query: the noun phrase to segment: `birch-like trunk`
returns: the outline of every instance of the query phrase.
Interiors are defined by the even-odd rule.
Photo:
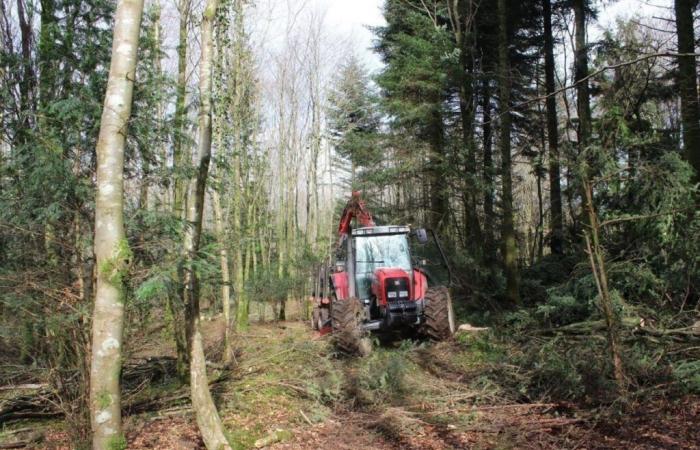
[[[224,337],[224,363],[229,364],[232,355],[231,344],[231,331],[230,296],[231,280],[229,266],[229,260],[222,208],[219,192],[213,190],[211,194],[215,219],[215,223],[217,239],[219,246],[219,253],[222,278],[221,299],[225,326]]]
[[[183,171],[189,163],[189,153],[186,148],[185,141],[186,126],[187,66],[187,35],[191,4],[191,0],[180,0],[179,5],[180,12],[179,33],[179,39],[177,48],[178,62],[178,73],[176,89],[176,100],[174,122],[175,132],[173,142],[173,152],[175,175],[173,186],[173,212],[179,219],[184,216],[183,211],[186,201],[187,181],[183,179]]]
[[[130,116],[140,28],[143,9],[143,0],[120,0],[117,6],[112,49],[112,58],[96,151],[97,155],[97,188],[95,204],[95,252],[98,271],[92,326],[92,347],[90,377],[90,405],[93,449],[98,450],[114,448],[124,444],[124,439],[121,428],[120,393],[121,349],[123,337],[124,307],[124,292],[123,279],[128,269],[130,253],[124,230],[123,217],[123,174],[126,128]]]
[[[212,128],[211,100],[212,78],[213,28],[219,0],[208,0],[203,14],[201,47],[200,74],[199,140],[197,158],[197,176],[190,184],[190,191],[187,197],[187,227],[184,238],[185,263],[183,272],[184,296],[186,308],[188,345],[190,360],[190,382],[192,402],[198,426],[207,449],[212,450],[232,450],[223,432],[223,427],[209,389],[203,343],[199,320],[199,288],[194,263],[198,251],[201,234],[205,192],[211,154]]]

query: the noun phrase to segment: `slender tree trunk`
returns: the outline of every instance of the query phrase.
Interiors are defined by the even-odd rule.
[[[187,192],[187,180],[183,173],[190,162],[186,144],[186,114],[187,70],[187,36],[191,5],[191,0],[180,0],[179,7],[180,11],[179,32],[179,40],[177,48],[178,64],[178,72],[176,90],[176,100],[174,120],[175,135],[173,141],[173,168],[175,172],[173,186],[173,211],[179,219],[184,216],[184,210]]]
[[[502,248],[506,281],[506,295],[509,301],[514,304],[519,303],[518,259],[518,251],[513,220],[513,205],[511,159],[511,120],[510,111],[511,79],[508,48],[507,11],[506,0],[498,0],[499,34],[498,57],[499,61],[498,68],[499,81],[501,121],[500,139],[502,179],[502,198],[503,208],[502,231]]]
[[[575,25],[575,77],[577,96],[577,112],[579,121],[578,126],[578,138],[579,156],[584,159],[579,164],[584,164],[586,168],[586,173],[582,176],[586,179],[590,179],[592,174],[591,159],[588,154],[588,147],[590,143],[592,131],[592,125],[589,88],[588,81],[584,79],[588,74],[588,60],[586,40],[586,13],[585,8],[587,0],[573,0],[573,4]],[[583,210],[584,224],[585,227],[590,225],[587,221],[588,215],[585,213],[588,207],[587,202],[587,198],[585,192],[581,194]]]
[[[223,215],[220,198],[218,191],[212,190],[211,195],[215,218],[215,223],[217,238],[219,249],[220,264],[222,276],[221,299],[225,326],[224,335],[224,363],[229,364],[232,355],[231,338],[230,290],[231,288],[231,281],[229,269],[228,245],[225,233]]]
[[[445,176],[443,165],[445,140],[442,114],[440,109],[442,105],[436,104],[433,109],[430,126],[431,142],[431,152],[429,164],[429,168],[430,184],[429,188],[430,196],[430,225],[434,230],[439,231],[445,227],[448,215],[448,187]]]
[[[685,157],[695,170],[696,180],[700,180],[700,110],[698,102],[696,56],[680,56],[678,60],[678,73],[677,82],[680,91],[681,107],[682,135]],[[675,16],[679,53],[695,53],[695,44],[693,7],[697,4],[697,0],[675,0]]]
[[[38,58],[39,82],[39,108],[42,112],[46,110],[55,86],[55,58],[56,54],[55,41],[55,35],[57,27],[55,13],[56,4],[54,0],[40,0],[41,8],[41,23],[39,35]],[[39,116],[39,121],[42,126],[47,125],[43,114]]]
[[[579,121],[579,143],[580,151],[583,152],[590,143],[592,131],[592,124],[590,104],[590,97],[588,81],[584,80],[588,73],[588,59],[586,37],[586,13],[585,8],[586,0],[573,0],[575,27],[575,78],[577,94],[577,110]]]
[[[543,0],[544,41],[545,63],[545,89],[546,93],[547,135],[549,151],[550,212],[550,227],[551,231],[550,248],[552,253],[558,255],[563,254],[563,239],[564,235],[563,226],[562,201],[560,175],[560,154],[559,150],[557,116],[555,90],[555,65],[553,49],[553,37],[551,19],[551,0]]]
[[[24,0],[17,0],[17,15],[19,22],[21,42],[22,68],[22,76],[19,84],[20,92],[20,117],[17,138],[19,145],[25,144],[27,140],[27,136],[31,123],[31,117],[33,116],[34,106],[31,101],[34,88],[34,75],[31,56],[32,48],[32,30],[28,15],[26,11]]]
[[[116,448],[125,443],[121,428],[120,378],[124,312],[124,282],[131,256],[124,230],[123,217],[123,173],[126,130],[131,111],[134,78],[136,66],[139,34],[143,8],[143,0],[120,0],[117,7],[112,50],[112,57],[97,146],[97,190],[95,204],[95,252],[98,271],[92,326],[92,345],[90,379],[90,405],[93,436],[93,449],[99,450]]]
[[[163,75],[160,50],[162,49],[161,24],[161,17],[162,7],[160,3],[157,3],[154,11],[154,36],[155,46],[159,51],[155,53],[153,62],[157,77],[162,77]],[[165,135],[164,125],[166,121],[165,110],[165,102],[161,98],[157,103],[157,109],[158,131],[159,135]],[[167,167],[168,153],[168,147],[164,139],[159,146],[158,152],[159,164],[161,168]],[[168,211],[170,189],[163,189],[158,191],[157,196],[161,197],[159,201],[158,208],[162,211]]]
[[[472,0],[452,0],[447,2],[448,10],[457,48],[460,50],[459,57],[459,72],[457,78],[459,89],[459,101],[465,159],[464,174],[465,178],[464,207],[465,237],[473,255],[480,259],[483,254],[482,243],[482,232],[476,208],[478,191],[478,176],[473,126],[475,113],[474,103],[473,68],[471,53],[474,44],[471,38],[473,34],[472,19],[474,11],[474,6]]]
[[[183,173],[185,164],[189,165],[189,159],[184,155],[190,155],[185,144],[186,102],[186,95],[187,45],[187,32],[190,10],[190,0],[180,0],[179,5],[180,12],[179,31],[179,41],[177,49],[178,61],[178,73],[176,89],[176,101],[174,119],[173,154],[173,161],[172,212],[178,218],[184,218],[185,213],[184,209],[187,191],[187,182]],[[186,383],[189,378],[188,368],[189,364],[189,356],[187,348],[187,338],[184,325],[185,320],[184,286],[180,284],[177,295],[168,299],[167,303],[172,319],[173,333],[175,337],[177,356],[177,374],[181,382]]]
[[[234,289],[236,300],[236,329],[240,331],[248,329],[248,304],[245,291],[244,274],[244,230],[241,218],[243,213],[243,197],[242,180],[240,156],[236,156],[234,163],[234,183],[232,221],[232,226],[234,233],[236,245],[234,251]]]
[[[605,266],[605,260],[599,238],[600,227],[593,204],[591,183],[584,179],[584,191],[586,198],[588,221],[591,230],[585,230],[584,234],[591,267],[599,294],[599,300],[606,324],[608,345],[612,364],[614,377],[616,381],[619,393],[623,394],[626,390],[626,380],[621,355],[621,347],[619,333],[619,321],[614,309],[608,286],[607,273]]]
[[[200,68],[200,91],[199,138],[197,160],[197,174],[190,184],[190,191],[187,201],[187,216],[188,226],[184,238],[184,253],[185,261],[183,273],[184,294],[187,313],[186,321],[190,359],[190,382],[192,403],[200,433],[208,450],[232,450],[223,432],[223,426],[209,389],[203,343],[200,327],[199,300],[199,290],[197,276],[194,265],[200,242],[205,193],[211,154],[212,126],[211,100],[212,96],[212,73],[213,29],[218,6],[218,0],[208,0],[202,17],[202,30]]]
[[[483,169],[484,191],[484,243],[486,258],[487,262],[493,262],[495,258],[494,233],[494,203],[493,199],[494,195],[493,176],[493,131],[491,109],[491,93],[490,80],[485,79],[483,83],[483,102],[482,106],[483,114]]]

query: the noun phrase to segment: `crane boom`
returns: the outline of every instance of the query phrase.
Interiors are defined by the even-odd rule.
[[[356,218],[363,227],[370,227],[375,226],[375,223],[370,212],[367,209],[365,203],[361,198],[361,191],[353,191],[350,199],[344,209],[341,217],[338,230],[339,240],[339,245],[342,243],[349,233],[351,223],[353,218]]]

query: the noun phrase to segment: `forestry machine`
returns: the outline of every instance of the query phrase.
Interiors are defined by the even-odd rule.
[[[343,212],[338,229],[338,239],[336,260],[328,275],[323,274],[323,293],[315,292],[312,319],[312,326],[323,334],[332,332],[335,345],[342,353],[366,355],[371,352],[372,342],[369,332],[406,331],[414,335],[420,335],[436,340],[446,339],[454,333],[455,325],[451,299],[446,286],[428,286],[434,282],[425,270],[426,260],[414,263],[410,242],[419,241],[412,247],[429,245],[428,231],[421,228],[412,230],[407,226],[377,226],[358,191],[353,193]],[[434,233],[429,231],[445,268],[449,269],[444,253]],[[352,229],[351,224],[354,218],[362,227]]]

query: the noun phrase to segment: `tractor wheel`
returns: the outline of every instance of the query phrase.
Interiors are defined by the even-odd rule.
[[[424,322],[421,328],[422,334],[431,339],[439,341],[449,338],[455,331],[455,321],[453,308],[451,298],[447,287],[434,287],[427,290],[425,297]]]
[[[320,325],[319,327],[320,319],[320,309],[318,306],[314,306],[312,310],[311,319],[311,325],[312,329],[316,331],[320,330]]]
[[[331,306],[331,317],[333,332],[333,340],[334,344],[339,351],[346,354],[353,355],[368,356],[371,352],[372,348],[371,341],[367,333],[361,328],[361,322],[363,305],[358,298],[350,298],[345,300],[334,300]]]

